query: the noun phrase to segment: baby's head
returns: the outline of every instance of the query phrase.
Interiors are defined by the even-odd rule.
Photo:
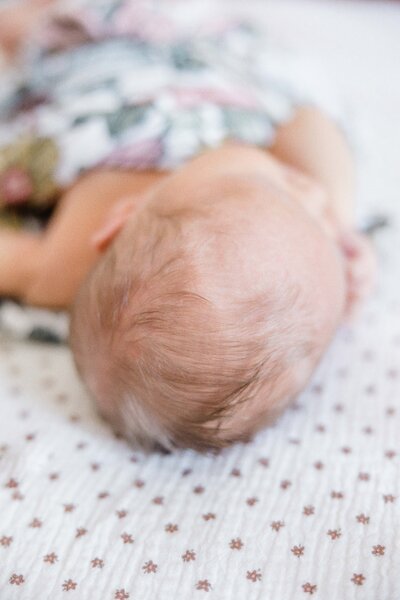
[[[341,259],[336,247],[319,223],[295,198],[282,189],[268,170],[230,173],[215,169],[199,169],[198,159],[195,169],[190,165],[168,177],[127,220],[121,231],[99,261],[79,291],[72,314],[71,341],[77,367],[102,414],[127,438],[144,448],[159,446],[166,448],[187,447],[202,451],[224,447],[236,441],[246,441],[257,431],[275,419],[305,385],[341,318],[345,294]]]

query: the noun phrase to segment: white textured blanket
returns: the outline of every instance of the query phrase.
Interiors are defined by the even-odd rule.
[[[190,451],[146,457],[115,438],[100,420],[79,385],[67,349],[3,341],[0,346],[0,600],[183,600],[206,598],[217,600],[301,600],[310,597],[323,600],[400,600],[400,289],[399,196],[400,82],[397,70],[400,57],[400,6],[383,3],[280,2],[265,5],[246,4],[296,48],[317,48],[351,106],[362,131],[360,198],[364,207],[390,214],[392,226],[377,238],[381,271],[377,290],[354,328],[341,330],[308,390],[274,428],[260,433],[250,445],[238,445],[214,457],[201,457]]]

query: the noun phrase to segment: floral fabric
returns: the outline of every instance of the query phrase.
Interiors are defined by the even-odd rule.
[[[53,16],[30,42],[25,50],[23,74],[0,105],[0,207],[17,206],[46,207],[53,204],[63,187],[70,184],[83,172],[95,168],[158,169],[173,169],[197,154],[229,138],[265,147],[271,143],[278,124],[288,119],[296,106],[307,103],[323,104],[321,78],[311,76],[308,62],[275,48],[267,34],[249,21],[228,18],[219,12],[202,18],[182,19],[182,8],[163,5],[156,9],[143,2],[128,0],[90,2],[86,0]]]

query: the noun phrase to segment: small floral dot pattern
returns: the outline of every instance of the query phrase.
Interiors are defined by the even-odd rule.
[[[114,435],[106,423],[101,421],[79,382],[68,349],[0,339],[0,598],[6,600],[61,599],[92,600],[101,589],[101,600],[152,600],[156,598],[236,600],[308,600],[400,600],[400,525],[400,289],[396,283],[400,272],[399,220],[377,237],[381,271],[376,291],[355,323],[342,327],[308,387],[275,426],[256,435],[253,440],[205,457],[184,449],[173,454],[142,454]],[[371,169],[364,168],[366,208],[400,215],[398,163],[386,178],[384,195],[374,173],[375,144],[371,143]],[[367,114],[373,121],[376,107]]]
[[[365,590],[365,597],[399,598],[400,582],[393,570],[393,561],[400,556],[393,535],[400,491],[396,472],[399,450],[396,440],[400,414],[395,393],[400,381],[391,355],[390,366],[377,364],[381,380],[393,393],[389,404],[374,402],[369,394],[356,399],[347,392],[355,385],[349,374],[343,378],[346,362],[360,363],[356,376],[368,380],[369,372],[362,368],[369,331],[382,336],[381,323],[372,305],[357,326],[340,333],[308,390],[299,398],[296,410],[287,412],[274,428],[259,433],[253,441],[205,458],[183,450],[174,455],[143,455],[112,435],[106,424],[99,422],[73,371],[70,355],[65,348],[33,347],[5,340],[0,346],[0,495],[2,515],[0,526],[0,583],[12,599],[33,596],[90,598],[91,584],[108,590],[108,598],[128,600],[143,595],[150,584],[162,592],[166,574],[190,597],[263,598],[271,596],[278,581],[284,598],[330,598],[330,587],[337,584],[336,567],[320,566],[320,556],[331,556],[340,568],[340,597],[353,598],[357,590]],[[392,318],[398,329],[387,334],[386,342],[400,361],[400,315]],[[362,403],[365,416],[359,416],[358,402]],[[337,395],[344,405],[338,412]],[[289,458],[283,465],[280,458],[284,453]],[[23,371],[16,366],[33,363]],[[177,502],[180,495],[186,498],[184,505]],[[27,430],[36,433],[27,440]]]

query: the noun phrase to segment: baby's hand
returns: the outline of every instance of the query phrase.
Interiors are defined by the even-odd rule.
[[[357,312],[365,298],[369,295],[372,290],[375,283],[377,271],[377,262],[374,250],[368,238],[364,235],[355,231],[349,231],[340,234],[338,240],[340,248],[345,258],[346,266],[347,290],[347,301],[346,305],[345,318],[351,320]]]

